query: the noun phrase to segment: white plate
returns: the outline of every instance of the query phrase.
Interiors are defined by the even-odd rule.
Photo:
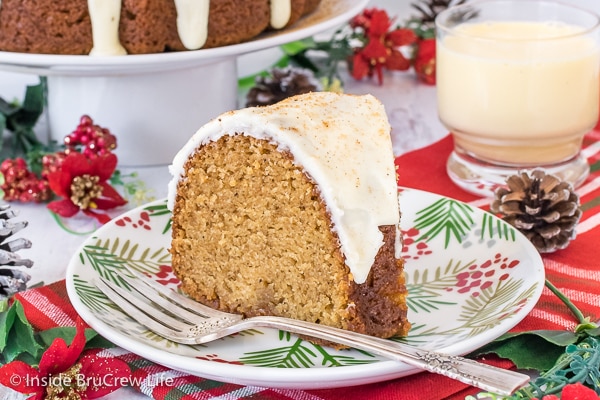
[[[0,52],[0,69],[20,72],[42,74],[76,75],[97,74],[105,75],[112,74],[150,72],[186,68],[204,64],[222,58],[226,58],[265,49],[308,37],[328,29],[338,27],[360,12],[367,4],[369,0],[323,0],[316,11],[300,19],[291,27],[284,30],[265,33],[250,41],[234,45],[191,51],[165,53],[100,57],[92,57],[85,55],[51,55],[5,52]]]
[[[357,385],[387,380],[415,373],[416,369],[404,364],[389,361],[354,350],[337,351],[302,341],[295,336],[268,329],[247,332],[200,346],[178,345],[157,337],[123,314],[96,289],[93,282],[99,273],[114,281],[113,271],[122,268],[123,264],[151,274],[154,279],[174,288],[177,283],[169,267],[170,216],[162,199],[131,211],[111,221],[85,242],[69,264],[67,272],[67,287],[70,299],[81,317],[103,336],[122,347],[168,367],[215,380],[247,385],[292,388],[327,388]],[[513,327],[527,315],[537,302],[544,286],[544,268],[540,255],[528,240],[508,224],[486,212],[452,199],[417,190],[400,188],[407,278],[409,291],[409,318],[414,326],[404,341],[413,345],[454,354],[465,354],[491,341]],[[277,362],[266,366],[266,356],[278,351]]]

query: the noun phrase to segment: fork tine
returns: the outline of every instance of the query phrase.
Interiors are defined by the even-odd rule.
[[[100,281],[107,287],[118,295],[123,301],[127,302],[129,308],[125,310],[129,313],[131,309],[137,314],[143,313],[148,317],[153,318],[156,323],[168,326],[175,330],[182,331],[188,329],[190,325],[178,319],[172,317],[163,311],[156,308],[142,300],[133,294],[113,284],[102,277],[99,277]],[[122,306],[118,302],[117,305]]]
[[[178,332],[163,325],[157,322],[140,311],[134,306],[126,300],[121,297],[114,289],[112,285],[107,285],[104,281],[96,280],[94,282],[97,288],[124,311],[130,317],[134,319],[144,326],[160,336],[167,338],[178,336]]]
[[[187,309],[182,307],[178,304],[167,298],[163,297],[162,293],[157,291],[154,287],[149,285],[146,279],[132,279],[118,272],[115,273],[126,282],[134,289],[146,298],[155,303],[170,313],[188,322],[193,324],[197,322],[199,318],[205,318],[205,316],[198,313],[188,311]]]
[[[214,309],[204,305],[178,293],[175,291],[149,278],[143,274],[127,266],[124,267],[134,276],[149,287],[174,303],[194,313],[204,317],[217,317],[228,316],[230,317],[236,315]]]

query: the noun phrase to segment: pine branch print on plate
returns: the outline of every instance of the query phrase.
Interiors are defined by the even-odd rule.
[[[499,239],[511,241],[516,241],[516,233],[514,227],[507,223],[495,217],[489,213],[483,213],[481,225],[481,232],[480,239],[485,241],[486,235],[490,239],[494,239],[497,235]]]
[[[495,287],[490,287],[481,291],[480,296],[473,296],[467,299],[457,320],[463,322],[462,328],[468,328],[471,336],[475,335],[488,330],[500,324],[502,320],[512,315],[517,311],[524,306],[526,300],[531,294],[535,287],[531,287],[522,292],[523,281],[519,279],[514,279],[510,278],[505,280],[500,280]]]
[[[410,310],[414,312],[424,312],[428,313],[434,310],[438,310],[444,306],[454,305],[457,303],[440,300],[441,296],[437,293],[428,292],[423,286],[414,285],[409,288],[409,295],[407,299],[407,305]]]
[[[198,345],[190,346],[182,345],[178,343],[170,341],[159,335],[149,330],[147,330],[141,334],[150,341],[152,341],[166,348],[176,348],[182,346],[190,347],[193,348],[202,347],[205,345]]]
[[[452,306],[458,303],[448,300],[447,292],[449,287],[454,287],[458,281],[457,276],[474,263],[473,261],[463,262],[450,259],[445,267],[439,266],[430,274],[431,270],[427,269],[415,269],[412,274],[408,276],[407,288],[409,292],[407,299],[407,305],[411,311],[416,312],[422,311],[427,312],[438,310],[443,306]]]
[[[74,277],[74,284],[75,288],[83,303],[91,309],[99,312],[101,311],[105,311],[112,306],[114,307],[114,305],[111,301],[107,299],[105,295],[98,290],[95,285],[90,285],[87,281]]]
[[[475,225],[475,221],[473,217],[474,212],[473,208],[466,204],[456,200],[448,198],[440,198],[429,206],[417,212],[417,216],[414,222],[415,224],[414,228],[420,231],[427,229],[416,241],[424,240],[429,241],[441,234],[444,234],[444,248],[448,248],[452,238],[456,239],[458,243],[462,243],[464,237],[472,230]]]
[[[117,257],[104,246],[98,244],[96,245],[86,245],[82,250],[79,256],[82,264],[89,263],[94,270],[98,272],[99,275],[114,282],[120,282],[120,279],[115,278],[111,272],[113,270],[118,270],[123,268],[125,261]],[[120,287],[123,283],[122,281]]]
[[[360,365],[373,363],[379,361],[373,355],[364,351],[357,350],[355,351],[371,359],[366,359],[355,357],[344,351],[332,352],[330,348],[314,344],[315,349],[322,355],[322,360],[321,364],[324,366],[333,367],[339,367],[355,365]]]
[[[416,346],[424,345],[428,344],[430,340],[428,337],[438,334],[440,328],[426,323],[420,324],[413,324],[411,327],[411,331],[407,337],[399,338],[392,338],[391,340],[397,341],[410,344]]]
[[[115,270],[121,270],[126,266],[130,267],[142,273],[155,273],[160,270],[161,266],[170,263],[170,255],[168,251],[165,247],[160,247],[156,249],[148,247],[142,248],[138,243],[134,243],[130,240],[122,240],[118,237],[113,240],[108,239],[104,241],[99,240],[93,245],[84,246],[80,258],[82,262],[89,261],[94,269],[105,278],[109,279],[123,287],[129,287],[111,272]]]
[[[315,366],[315,360],[318,356],[308,343],[294,336],[289,336],[292,341],[290,345],[245,353],[240,359],[243,364],[263,367],[282,368],[309,368]]]
[[[265,367],[286,368],[307,368],[319,366],[326,367],[340,367],[352,365],[359,365],[372,363],[379,361],[374,356],[365,352],[360,352],[354,351],[348,354],[345,350],[338,351],[302,340],[296,336],[284,331],[279,331],[279,341],[285,343],[290,343],[290,345],[250,352],[241,357],[240,360],[244,365],[249,365]],[[369,358],[361,358],[354,355],[356,353]]]

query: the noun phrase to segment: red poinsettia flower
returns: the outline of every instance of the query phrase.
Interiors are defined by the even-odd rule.
[[[102,223],[108,222],[110,218],[106,213],[99,213],[93,210],[105,210],[126,204],[126,200],[107,182],[115,171],[117,163],[117,157],[111,153],[90,158],[80,153],[72,152],[62,161],[61,168],[49,174],[48,179],[50,187],[55,193],[64,199],[51,202],[47,207],[54,212],[64,217],[71,217],[80,211],[95,218]]]
[[[22,361],[13,361],[0,367],[0,384],[9,387],[18,392],[32,395],[28,398],[34,400],[53,399],[92,399],[104,396],[121,387],[131,377],[131,371],[127,364],[119,359],[113,358],[98,357],[92,353],[80,357],[86,343],[84,323],[79,320],[77,324],[76,334],[70,346],[61,338],[56,338],[42,356],[37,369]]]
[[[418,41],[417,48],[414,64],[415,71],[419,79],[423,82],[428,84],[435,85],[436,81],[436,42],[435,38],[429,38]]]
[[[384,10],[375,8],[364,10],[362,14],[354,18],[349,24],[354,28],[362,28],[367,42],[363,48],[357,49],[352,59],[352,76],[359,80],[367,76],[377,75],[378,83],[383,84],[383,69],[394,70],[406,70],[410,68],[411,62],[400,52],[400,47],[410,45],[416,42],[418,36],[409,28],[399,28],[389,31],[393,21]]]

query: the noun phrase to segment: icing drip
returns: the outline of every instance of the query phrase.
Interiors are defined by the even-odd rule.
[[[179,36],[184,46],[190,50],[195,50],[204,46],[208,35],[208,21],[210,4],[210,0],[175,0],[175,4],[177,12],[177,25]]]
[[[121,44],[119,40],[119,32],[118,34],[121,6],[121,0],[88,0],[88,7],[92,28],[93,47],[89,55],[98,56],[123,55],[127,53],[125,49]]]
[[[291,0],[270,0],[271,10],[271,15],[270,24],[272,28],[276,29],[280,29],[284,27],[289,22],[291,15]]]

